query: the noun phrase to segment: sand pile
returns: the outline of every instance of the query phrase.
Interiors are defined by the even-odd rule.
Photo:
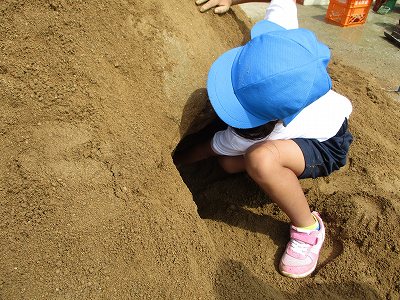
[[[243,16],[230,14],[220,17],[199,14],[192,1],[99,1],[44,0],[30,1],[6,0],[0,3],[0,154],[0,242],[0,299],[247,299],[325,297],[370,299],[381,298],[397,299],[400,291],[399,235],[400,207],[399,114],[398,105],[381,92],[379,86],[358,71],[336,63],[331,64],[331,72],[336,89],[353,100],[354,110],[350,123],[355,139],[348,166],[330,178],[302,182],[311,205],[320,211],[327,222],[328,240],[316,275],[303,280],[291,280],[278,275],[276,265],[287,239],[288,228],[285,217],[245,175],[227,176],[210,161],[178,171],[172,163],[171,154],[182,137],[197,126],[195,116],[209,117],[205,88],[206,73],[213,60],[227,49],[238,45],[249,36]]]

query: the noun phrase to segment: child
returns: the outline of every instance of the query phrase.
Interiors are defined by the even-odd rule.
[[[346,156],[353,138],[347,129],[347,120],[352,110],[352,106],[348,99],[331,90],[331,80],[326,69],[331,56],[327,46],[318,41],[313,33],[304,29],[298,29],[297,10],[294,0],[272,0],[267,10],[265,19],[257,23],[251,30],[251,40],[243,46],[229,50],[216,60],[209,71],[207,89],[210,101],[219,118],[229,125],[227,129],[216,133],[211,140],[196,146],[183,153],[176,153],[174,160],[177,165],[190,163],[214,156],[218,156],[218,160],[223,169],[229,173],[246,172],[291,219],[290,239],[279,265],[280,272],[284,275],[295,278],[305,277],[314,271],[325,236],[325,227],[318,212],[311,212],[298,179],[326,176],[346,164]],[[233,2],[229,0],[211,0],[202,6],[202,11],[217,6],[216,12],[226,11]],[[249,2],[240,0],[233,3]]]

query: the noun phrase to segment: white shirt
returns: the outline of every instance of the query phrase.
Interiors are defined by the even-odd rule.
[[[349,117],[352,111],[352,106],[349,100],[345,97],[331,90],[324,95],[306,107],[285,127],[281,122],[277,123],[273,131],[266,138],[259,140],[254,140],[246,139],[240,136],[230,127],[223,131],[219,131],[214,135],[211,145],[214,152],[221,155],[234,156],[243,155],[251,145],[267,140],[286,140],[296,138],[308,138],[316,139],[321,142],[333,137],[338,131],[342,125],[345,119]],[[297,9],[296,5],[293,0],[272,0],[266,12],[266,19],[279,25],[287,29],[293,29],[298,28]]]

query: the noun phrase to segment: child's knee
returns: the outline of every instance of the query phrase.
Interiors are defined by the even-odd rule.
[[[241,157],[236,157],[222,156],[218,158],[218,162],[225,172],[230,173],[228,174],[233,174],[237,173],[242,172],[245,170],[244,163],[244,159]]]
[[[226,157],[220,157],[218,160],[219,165],[221,166],[224,171],[230,174],[234,174],[235,172],[235,171],[234,167],[230,161],[230,160],[224,158]]]
[[[245,157],[245,164],[246,170],[251,177],[255,177],[260,178],[270,175],[279,165],[279,153],[273,142],[269,142],[257,144],[253,146],[246,152]]]

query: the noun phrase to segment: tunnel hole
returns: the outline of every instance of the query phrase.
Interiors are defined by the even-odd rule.
[[[216,132],[221,130],[225,130],[227,126],[214,112],[210,103],[205,89],[200,89],[193,93],[189,98],[183,111],[181,122],[181,134],[182,138],[172,153],[172,157],[183,181],[189,189],[197,206],[200,217],[204,218],[224,220],[231,217],[232,214],[247,214],[242,207],[258,207],[270,201],[267,197],[256,184],[246,173],[230,174],[226,173],[220,166],[216,157],[208,158],[191,164],[183,165],[177,164],[175,158],[182,154],[190,150],[197,145],[210,141]]]

